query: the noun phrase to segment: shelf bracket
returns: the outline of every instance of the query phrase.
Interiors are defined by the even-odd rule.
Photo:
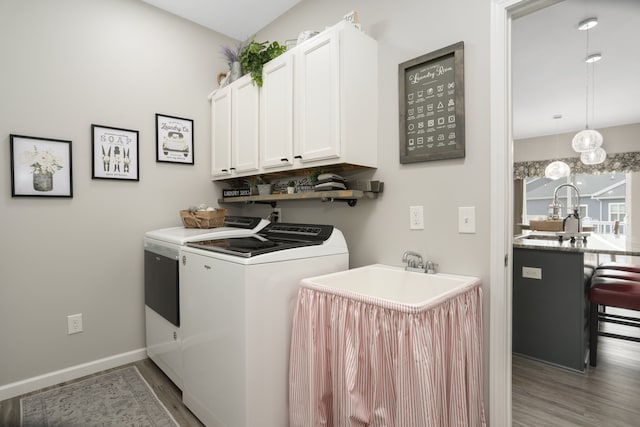
[[[348,206],[352,207],[356,206],[357,202],[357,199],[342,199],[336,198],[330,197],[332,198],[322,198],[321,201],[324,202],[345,202],[349,205]]]

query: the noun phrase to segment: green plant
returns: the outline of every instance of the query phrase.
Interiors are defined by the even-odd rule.
[[[262,184],[267,184],[264,179],[260,176],[258,175],[254,175],[256,176],[251,176],[245,179],[244,182],[250,187],[255,187]]]
[[[311,171],[309,174],[309,178],[312,184],[316,182],[317,182],[318,178],[319,175],[324,173],[326,172],[322,169],[318,169]]]
[[[266,41],[260,43],[256,42],[253,39],[243,47],[241,49],[238,56],[242,69],[244,73],[250,73],[252,78],[253,82],[259,86],[262,86],[262,69],[264,64],[280,55],[286,51],[286,46],[282,46],[277,42],[273,42],[270,44]]]
[[[291,180],[292,181],[289,181],[287,186],[290,187],[295,187],[295,181]]]

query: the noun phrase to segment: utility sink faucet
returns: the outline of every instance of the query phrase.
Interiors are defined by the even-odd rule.
[[[419,253],[411,251],[405,251],[402,257],[402,261],[407,263],[404,270],[411,271],[417,271],[424,272],[423,259]]]
[[[423,258],[419,253],[411,251],[405,251],[402,257],[402,261],[406,263],[405,270],[408,271],[418,272],[430,274],[435,274],[438,264],[436,264],[431,261],[427,261],[425,265]]]
[[[423,268],[423,260],[422,255],[418,253],[413,251],[405,251],[402,257],[402,261],[407,263],[407,268]]]

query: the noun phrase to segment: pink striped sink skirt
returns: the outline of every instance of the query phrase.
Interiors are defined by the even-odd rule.
[[[308,288],[300,288],[294,317],[291,346],[289,408],[291,426],[369,426],[373,427],[486,426],[483,406],[482,349],[482,299],[480,284],[476,284],[458,295],[425,308],[411,309],[375,300],[364,302]]]

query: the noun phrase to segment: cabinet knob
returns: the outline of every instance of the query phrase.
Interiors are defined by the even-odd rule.
[[[232,168],[234,167],[230,168],[231,171],[235,170],[237,168]]]
[[[222,169],[221,172],[228,172],[228,169]]]
[[[302,156],[300,155],[298,155],[293,157],[296,159],[302,159]]]
[[[286,162],[289,160],[286,158],[281,158],[280,162],[281,161],[282,162]]]

